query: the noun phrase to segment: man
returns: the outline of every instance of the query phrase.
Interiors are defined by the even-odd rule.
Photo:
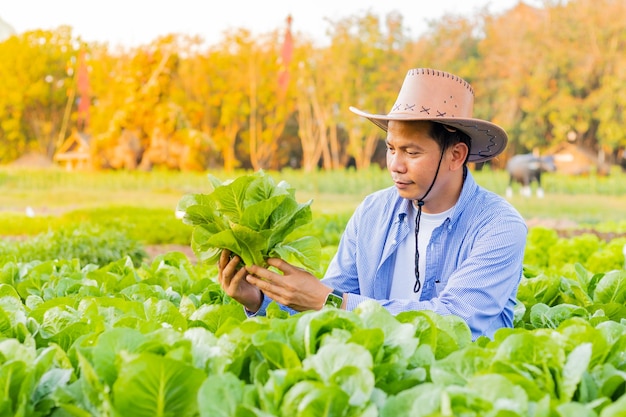
[[[478,186],[466,166],[467,162],[482,162],[497,156],[506,146],[507,136],[503,129],[487,121],[472,118],[474,94],[470,85],[460,77],[440,71],[420,68],[408,71],[397,100],[387,115],[370,114],[351,107],[351,111],[370,120],[387,132],[387,166],[395,185],[370,195],[359,205],[346,227],[336,254],[321,281],[311,274],[278,259],[271,259],[267,262],[282,274],[258,266],[236,269],[240,258],[224,250],[219,261],[219,280],[226,293],[244,306],[249,314],[264,314],[268,304],[274,300],[290,311],[318,310],[329,303],[351,311],[366,299],[374,299],[394,314],[408,310],[431,310],[443,315],[455,314],[467,322],[475,339],[482,334],[491,337],[498,328],[512,327],[516,292],[521,277],[527,227],[519,213],[504,199]]]

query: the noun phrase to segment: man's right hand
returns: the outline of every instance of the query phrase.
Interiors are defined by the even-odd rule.
[[[242,258],[238,256],[233,256],[229,250],[224,249],[221,254],[218,264],[218,280],[222,288],[226,293],[229,296],[240,303],[250,312],[254,313],[258,311],[262,304],[263,299],[263,295],[260,289],[246,280],[248,272],[245,268],[238,268]]]

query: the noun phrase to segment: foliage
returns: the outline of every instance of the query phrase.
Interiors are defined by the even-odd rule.
[[[140,265],[142,261],[147,255],[140,243],[119,231],[108,229],[81,227],[83,228],[67,229],[41,234],[27,240],[21,241],[6,239],[0,240],[0,262],[28,262],[33,260],[42,261],[60,259],[70,260],[76,258],[83,264],[92,264],[99,265],[106,264],[125,256],[129,257],[135,265]]]
[[[520,303],[516,309],[515,318],[515,326],[525,328],[555,328],[563,321],[573,317],[581,317],[594,324],[609,320],[619,322],[626,319],[626,308],[624,297],[626,285],[626,271],[621,269],[598,273],[592,273],[577,263],[572,272],[564,271],[562,273],[538,271],[526,267],[524,277],[520,284],[517,297]]]
[[[377,154],[384,132],[349,111],[349,105],[380,113],[388,113],[407,69],[417,66],[446,70],[466,78],[476,90],[476,116],[496,121],[510,133],[509,153],[550,148],[569,137],[593,151],[601,151],[616,163],[625,145],[624,60],[626,5],[618,0],[570,0],[566,2],[546,2],[538,8],[522,2],[495,16],[483,10],[467,16],[450,14],[433,23],[423,35],[411,37],[397,12],[381,17],[370,12],[328,20],[329,45],[317,46],[303,34],[294,34],[293,60],[283,64],[279,58],[284,36],[282,29],[255,36],[245,29],[232,29],[217,45],[206,45],[198,38],[169,34],[129,51],[108,50],[108,46],[77,40],[68,26],[52,30],[37,30],[11,37],[0,43],[0,121],[0,162],[6,163],[32,150],[52,156],[72,128],[83,129],[92,139],[95,166],[134,169],[159,137],[167,160],[138,165],[146,168],[153,165],[186,170],[223,167],[229,172],[239,167],[257,170],[296,166],[311,171],[320,164],[323,169],[336,170],[353,160],[359,170],[382,160]],[[77,113],[76,76],[80,55],[84,51],[89,72],[91,91],[90,124],[82,127]],[[292,81],[283,89],[277,81],[284,70]],[[124,133],[133,132],[139,143],[125,143]],[[130,161],[119,156],[133,146]]]
[[[180,220],[176,218],[174,211],[163,208],[149,208],[126,206],[117,206],[115,207],[104,207],[76,210],[62,215],[61,220],[71,228],[83,224],[89,224],[98,225],[103,228],[122,232],[132,239],[147,244],[188,244],[191,236],[191,227],[181,226]]]
[[[518,296],[514,328],[497,330],[492,340],[484,337],[472,342],[469,327],[459,318],[426,311],[409,311],[394,316],[375,302],[364,303],[352,312],[330,308],[291,315],[278,314],[271,304],[267,317],[246,318],[242,307],[226,296],[216,281],[215,264],[193,264],[181,253],[171,252],[136,266],[129,255],[97,264],[74,257],[53,260],[0,258],[0,385],[6,388],[0,398],[0,412],[9,415],[150,415],[226,416],[239,415],[278,416],[333,415],[350,416],[445,415],[570,416],[611,417],[623,412],[626,371],[623,355],[626,344],[626,270],[589,271],[577,262],[571,271],[566,263],[558,273],[536,265],[526,265]],[[584,237],[565,247],[568,252],[591,259],[602,248],[588,256],[589,241]],[[539,228],[528,240],[539,246],[543,237],[554,243],[561,239]]]
[[[515,328],[499,330],[493,340],[470,341],[466,324],[453,317],[442,317],[429,312],[409,312],[393,317],[376,304],[362,305],[355,313],[330,309],[287,317],[270,310],[269,317],[246,319],[240,306],[232,303],[215,281],[215,265],[202,263],[192,266],[183,254],[171,253],[139,267],[127,256],[102,265],[79,259],[35,260],[36,253],[24,261],[0,259],[0,385],[8,387],[0,403],[2,412],[14,416],[25,410],[31,415],[107,415],[111,413],[146,415],[184,414],[189,415],[320,415],[320,407],[339,415],[418,415],[474,413],[480,415],[619,415],[624,404],[624,360],[626,311],[623,237],[604,242],[591,234],[562,238],[552,229],[531,227],[515,317]],[[349,214],[321,214],[295,231],[292,236],[318,235],[323,239],[324,263],[328,262]],[[110,208],[92,211],[95,220],[110,227],[117,221],[130,230],[144,208]],[[313,189],[337,190],[330,177],[308,177],[297,182]],[[352,192],[370,177],[345,174],[340,188]],[[75,220],[86,223],[92,210],[76,211]],[[621,233],[621,222],[606,223],[606,230]],[[108,241],[91,247],[90,251],[112,246]],[[68,245],[80,252],[81,245]]]
[[[0,415],[168,415],[217,416],[224,415],[293,416],[315,415],[374,416],[420,415],[551,416],[620,416],[626,405],[626,362],[626,274],[622,252],[626,239],[615,235],[625,232],[619,204],[604,209],[601,219],[618,219],[607,223],[596,221],[594,227],[615,237],[608,242],[588,234],[565,238],[549,228],[531,227],[513,328],[499,330],[492,340],[481,338],[472,343],[467,326],[460,319],[417,310],[393,316],[375,303],[363,304],[353,313],[330,308],[286,317],[270,306],[267,317],[246,318],[242,308],[225,295],[217,282],[214,263],[192,264],[183,254],[171,252],[148,263],[137,263],[125,250],[109,255],[105,251],[139,243],[128,237],[137,233],[149,240],[179,233],[188,245],[191,228],[174,218],[170,204],[157,205],[154,198],[128,197],[127,190],[164,190],[178,199],[181,192],[203,187],[206,176],[147,174],[112,173],[98,177],[51,172],[42,175],[0,176],[4,204],[10,193],[51,190],[49,202],[72,195],[72,205],[90,190],[109,203],[115,198],[127,199],[129,206],[82,209],[47,218],[10,217],[2,226],[27,221],[55,224],[67,230],[37,237],[38,249],[29,241],[2,241],[0,248],[18,256],[0,257],[0,387]],[[280,174],[300,191],[329,193],[333,200],[359,201],[359,195],[388,181],[388,173],[375,171],[309,174],[287,171]],[[350,212],[334,214],[324,207],[290,236],[318,236],[324,245],[322,265],[329,262]],[[589,181],[558,178],[551,183],[561,194],[527,202],[534,207],[545,203],[553,214],[559,212],[558,201],[572,196],[598,206],[599,197],[588,198]],[[479,183],[504,184],[497,172],[476,173]],[[101,224],[75,232],[68,224]],[[603,193],[620,193],[619,177],[614,189],[602,184]],[[68,257],[48,259],[51,248]]]
[[[613,239],[605,245],[604,245],[597,251],[593,253],[587,258],[586,265],[587,268],[592,271],[597,271],[619,269],[622,267],[626,267],[626,260],[624,260],[624,248],[626,248],[626,237]]]
[[[180,221],[176,218],[173,210],[153,208],[122,206],[113,206],[74,210],[58,215],[43,215],[30,217],[25,214],[7,213],[0,214],[0,236],[33,236],[50,232],[65,233],[72,230],[83,228],[98,228],[118,233],[143,244],[189,244],[191,237],[191,227],[181,226]]]
[[[550,228],[538,227],[534,227],[529,230],[524,256],[524,262],[539,268],[544,268],[549,265],[550,249],[558,240],[558,235],[556,231]]]
[[[292,236],[298,236],[302,237],[307,236],[315,236],[320,242],[322,247],[338,245],[346,225],[350,216],[350,213],[339,213],[337,214],[324,214],[314,215],[312,222],[303,225],[293,232]]]
[[[623,249],[626,242],[626,237],[614,238],[607,242],[600,239],[597,234],[588,232],[569,238],[559,237],[556,230],[536,225],[529,230],[524,257],[524,263],[543,270],[558,271],[575,264],[580,264],[590,270],[597,272],[622,268],[625,264]]]
[[[211,193],[186,195],[180,200],[177,210],[183,214],[182,221],[194,227],[191,244],[194,251],[202,261],[217,262],[223,249],[227,249],[240,257],[245,265],[256,265],[267,266],[266,258],[277,257],[291,262],[295,262],[313,271],[319,270],[320,244],[314,236],[303,236],[297,239],[290,238],[291,232],[312,220],[311,200],[305,203],[298,203],[295,198],[295,189],[285,182],[275,183],[271,176],[262,171],[256,173],[242,176],[230,181],[222,182],[215,177],[210,177],[213,189]]]
[[[51,157],[57,146],[60,134],[64,135],[61,129],[66,102],[74,85],[72,61],[76,59],[78,42],[72,34],[71,28],[64,26],[54,31],[37,30],[9,38],[0,43],[0,89],[3,93],[0,98],[0,162],[8,162],[28,152],[35,151]]]

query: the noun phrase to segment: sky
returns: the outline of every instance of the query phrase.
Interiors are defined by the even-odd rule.
[[[18,34],[34,29],[55,29],[62,25],[72,26],[74,36],[79,36],[85,41],[107,42],[112,46],[118,45],[132,47],[148,43],[163,35],[175,33],[199,35],[209,44],[218,43],[227,29],[249,28],[253,33],[266,33],[285,27],[287,14],[293,16],[292,32],[306,34],[321,43],[325,41],[325,31],[329,26],[327,19],[334,21],[344,17],[358,15],[370,11],[382,17],[393,10],[403,14],[403,21],[411,36],[415,37],[424,32],[429,21],[435,20],[446,14],[471,15],[485,7],[491,13],[500,13],[513,7],[520,0],[285,0],[57,0],[0,0],[0,18],[10,25]],[[525,0],[530,4],[536,4],[538,0]]]

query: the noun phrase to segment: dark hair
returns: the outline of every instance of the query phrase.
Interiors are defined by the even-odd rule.
[[[432,138],[438,143],[442,152],[446,150],[450,147],[458,143],[465,143],[468,148],[468,153],[464,163],[467,163],[467,158],[469,157],[471,149],[471,140],[470,136],[456,128],[441,123],[433,122],[432,121],[429,133]]]

